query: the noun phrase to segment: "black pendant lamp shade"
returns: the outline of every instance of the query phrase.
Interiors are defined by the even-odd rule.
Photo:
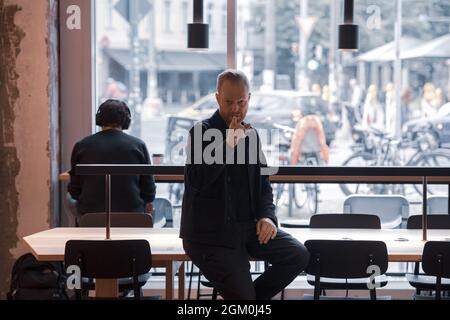
[[[193,23],[188,25],[188,49],[209,49],[209,25],[203,23],[203,0],[194,0],[194,16]]]
[[[359,47],[359,32],[358,25],[353,24],[354,10],[354,0],[345,0],[344,13],[344,24],[339,26],[339,50],[346,51],[357,51]]]

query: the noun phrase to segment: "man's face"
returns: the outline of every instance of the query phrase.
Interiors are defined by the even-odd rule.
[[[250,94],[244,83],[240,82],[234,82],[225,80],[216,96],[217,101],[220,107],[219,110],[220,114],[224,120],[227,124],[229,126],[233,118],[233,117],[237,117],[238,122],[241,123],[245,118],[248,110],[248,106],[250,98]]]

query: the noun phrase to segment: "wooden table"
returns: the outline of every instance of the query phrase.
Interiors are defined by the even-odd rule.
[[[174,229],[121,228],[111,228],[111,240],[138,239],[145,239],[149,241],[152,253],[152,257],[153,267],[164,267],[166,271],[165,281],[166,279],[165,298],[169,300],[174,299],[174,279],[177,271],[179,272],[178,295],[178,299],[183,300],[185,291],[185,266],[184,261],[189,260],[182,247],[182,241],[178,237],[178,230]],[[38,261],[64,261],[64,255],[65,245],[68,240],[105,240],[105,228],[56,228],[25,237],[24,240]],[[104,281],[96,281],[96,297],[117,297],[118,293],[118,287],[117,280],[108,280]]]
[[[426,242],[422,240],[422,230],[392,229],[383,229],[379,230],[373,229],[321,229],[299,228],[286,228],[285,231],[289,233],[303,243],[307,240],[319,239],[342,240],[375,240],[385,242],[388,250],[388,260],[391,262],[421,262],[423,249]],[[450,241],[450,230],[428,230],[428,241]]]
[[[422,230],[391,229],[387,230],[349,229],[284,229],[289,233],[303,243],[307,240],[318,239],[329,239],[376,240],[383,241],[387,244],[389,262],[407,262],[421,261],[423,248],[425,243],[422,239]],[[185,277],[184,262],[189,260],[182,247],[182,241],[178,237],[179,229],[111,228],[111,236],[112,240],[136,239],[145,239],[149,241],[152,252],[153,267],[166,267],[166,299],[174,299],[174,277],[178,269],[179,272],[179,299],[184,299],[184,289]],[[105,240],[105,228],[57,228],[24,237],[25,241],[35,256],[39,261],[64,261],[65,244],[69,240]],[[117,297],[117,280],[100,281],[96,288],[97,297]],[[428,240],[445,241],[450,241],[450,230],[428,230]]]

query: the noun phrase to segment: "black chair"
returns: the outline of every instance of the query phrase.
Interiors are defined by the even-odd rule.
[[[210,299],[216,301],[218,296],[218,292],[217,290],[213,285],[212,283],[206,280],[200,280],[199,283],[201,282],[202,285],[208,288],[210,288],[212,289],[212,293],[210,294],[202,294],[200,291],[200,284],[198,284],[197,291],[197,300],[200,300],[202,296],[203,297],[206,296],[206,297],[210,296],[212,298]],[[201,273],[199,270],[199,280],[201,277]]]
[[[310,261],[306,270],[307,274],[314,275],[314,300],[319,300],[323,283],[321,277],[337,279],[357,279],[359,282],[361,278],[366,278],[365,289],[369,290],[371,299],[376,301],[376,288],[369,289],[368,285],[369,279],[369,266],[378,266],[381,276],[386,273],[388,266],[388,256],[386,244],[380,241],[364,241],[342,240],[309,240],[304,243],[311,255]],[[386,284],[377,281],[376,283],[379,288]],[[349,283],[346,289],[351,289]]]
[[[128,212],[115,212],[111,214],[111,227],[118,228],[153,228],[153,220],[151,215],[142,213]],[[88,213],[79,217],[78,223],[79,227],[92,228],[105,227],[106,213]],[[119,291],[126,294],[128,291],[133,290],[133,283],[132,278],[119,279]],[[83,291],[94,290],[95,288],[95,284],[92,278],[83,277]],[[140,274],[138,278],[139,282],[139,286],[142,288],[146,283],[150,277],[152,273]]]
[[[419,297],[423,291],[431,291],[435,290],[436,286],[436,278],[431,276],[420,274],[420,263],[416,261],[414,269],[414,274],[406,274],[406,277],[412,287],[416,288],[416,297]],[[434,214],[427,216],[427,229],[450,229],[450,214]],[[408,218],[407,225],[407,229],[422,229],[422,215],[413,215]],[[450,280],[444,278],[441,285],[446,289],[442,290],[450,290]]]
[[[113,212],[115,213],[111,213],[111,227],[120,228],[153,228],[153,220],[151,215],[142,213],[125,212],[121,213]],[[106,213],[88,213],[79,217],[78,223],[79,227],[89,228],[94,227],[105,227],[106,219]]]
[[[369,229],[381,229],[381,222],[379,217],[375,215],[369,214],[356,214],[334,213],[330,213],[328,214],[318,214],[312,215],[309,221],[309,224],[305,224],[305,221],[301,220],[285,220],[280,223],[281,227],[286,228],[346,228]]]
[[[309,227],[309,223],[308,219],[285,219],[287,220],[280,221],[280,226],[283,228],[307,228]]]
[[[338,228],[371,229],[381,229],[381,224],[380,219],[377,215],[363,214],[318,214],[311,216],[309,228]]]
[[[427,215],[427,228],[430,229],[450,229],[450,215],[448,214],[435,214],[431,215]],[[422,229],[422,215],[413,215],[408,218],[407,223],[407,229]]]
[[[66,243],[65,250],[65,263],[66,267],[76,265],[80,268],[82,278],[107,279],[123,279],[131,278],[135,299],[141,299],[141,290],[139,276],[148,274],[152,266],[152,259],[150,246],[147,240],[103,240],[99,241],[95,240],[71,240]],[[76,297],[80,297],[79,291]]]
[[[310,222],[310,228],[333,228],[356,229],[381,229],[381,224],[380,219],[377,215],[363,214],[316,214],[311,217]],[[344,290],[348,289],[355,290],[362,290],[367,289],[367,283],[365,278],[362,281],[352,280],[350,282],[346,279],[329,279],[323,278],[321,282],[322,294],[325,294],[325,289],[336,290]],[[314,285],[315,281],[311,275],[307,275],[307,281],[310,285]],[[384,275],[381,282],[383,286],[387,284],[387,279]]]
[[[435,281],[433,289],[435,290],[435,300],[441,300],[441,291],[446,291],[450,290],[450,241],[430,241],[425,244],[422,257],[422,263],[423,269],[426,275],[429,275],[435,278]],[[447,278],[445,282],[443,278]]]
[[[219,294],[217,290],[213,285],[212,283],[207,280],[202,280],[202,274],[199,268],[198,272],[197,291],[197,300],[201,300],[201,297],[211,297],[212,300],[217,300],[217,298]],[[191,262],[190,274],[190,278],[188,288],[188,300],[190,300],[192,289],[192,280],[194,272],[194,263]],[[201,293],[201,285],[207,288],[213,289],[211,293]],[[268,269],[270,265],[266,260],[264,263],[264,271]],[[284,300],[285,292],[284,288],[281,293],[281,300]]]
[[[218,291],[216,290],[212,284],[212,283],[207,280],[202,280],[202,274],[200,269],[198,269],[197,293],[197,295],[196,299],[200,301],[201,297],[211,297],[212,300],[217,300],[218,295]],[[190,274],[188,288],[188,292],[187,299],[190,300],[191,298],[192,286],[192,282],[194,274],[194,269],[195,265],[192,261],[191,263]],[[212,289],[212,293],[206,293],[208,294],[201,293],[201,284],[205,287],[210,288]]]

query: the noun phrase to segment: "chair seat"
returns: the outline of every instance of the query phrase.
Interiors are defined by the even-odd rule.
[[[280,222],[280,226],[283,228],[308,228],[310,223],[310,219],[287,219]]]
[[[119,291],[125,290],[134,288],[133,287],[133,278],[129,277],[125,278],[122,278],[118,279]],[[83,289],[88,290],[94,290],[95,288],[95,279],[85,278],[83,276],[82,281]],[[140,288],[141,287],[143,287],[149,279],[151,275],[151,273],[147,273],[142,275],[138,276],[138,280]]]
[[[346,284],[346,279],[342,279],[330,278],[321,277],[320,282],[320,289],[330,289],[343,290],[347,289],[356,290],[368,290],[368,278],[362,278],[348,279]],[[379,287],[383,287],[387,285],[388,281],[387,277],[384,275],[375,278],[377,284],[379,284]],[[315,281],[315,277],[311,275],[307,275],[307,280],[308,284],[314,286]]]
[[[201,280],[201,284],[206,287],[210,288],[214,288],[214,287],[211,282],[203,280],[202,282]]]
[[[410,274],[406,274],[406,279],[409,281],[410,285],[417,289],[426,290],[435,290],[436,288],[436,278],[435,276],[431,276],[419,274],[420,275]],[[441,286],[442,290],[450,290],[450,279],[446,278],[442,278],[441,282]]]

